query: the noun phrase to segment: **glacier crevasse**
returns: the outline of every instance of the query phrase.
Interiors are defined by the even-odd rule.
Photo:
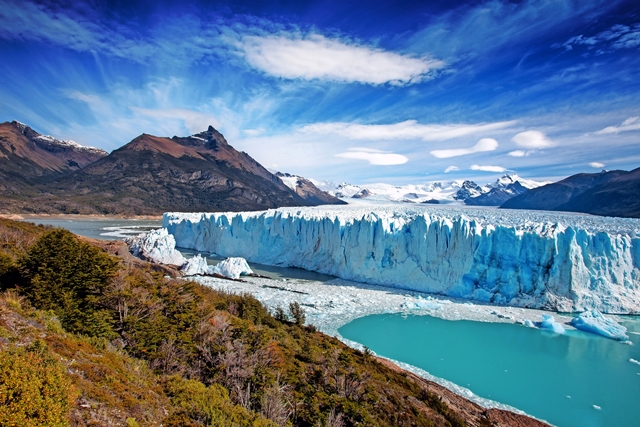
[[[259,212],[223,213],[164,213],[163,225],[174,238],[179,247],[211,252],[224,256],[241,256],[252,262],[274,265],[298,267],[357,281],[499,304],[564,311],[580,311],[595,309],[608,313],[639,313],[640,306],[640,221],[543,212],[381,207],[364,207],[284,208]]]

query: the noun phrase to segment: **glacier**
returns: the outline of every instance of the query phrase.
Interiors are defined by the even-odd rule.
[[[607,313],[640,313],[640,220],[553,212],[424,206],[369,206],[356,205],[347,207],[283,208],[257,212],[221,213],[164,213],[163,226],[175,239],[177,246],[227,257],[242,257],[251,262],[307,269],[354,281],[497,304],[569,312],[579,312],[594,309]]]

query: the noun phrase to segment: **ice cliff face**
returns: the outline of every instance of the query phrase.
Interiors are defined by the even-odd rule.
[[[333,275],[346,279],[501,304],[566,311],[594,309],[610,313],[639,313],[640,306],[640,221],[634,220],[539,212],[425,207],[355,207],[289,208],[250,213],[164,214],[163,224],[181,247],[214,252],[222,256],[241,256],[250,261],[267,264],[298,267]]]

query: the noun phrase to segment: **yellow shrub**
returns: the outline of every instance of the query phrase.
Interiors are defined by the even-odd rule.
[[[28,349],[11,347],[4,351],[0,352],[0,427],[55,427],[68,425],[68,417],[74,398],[74,391],[71,381],[65,372],[64,366],[49,355],[45,344],[40,341],[36,341]]]

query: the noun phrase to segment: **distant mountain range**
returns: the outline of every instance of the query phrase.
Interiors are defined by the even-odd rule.
[[[324,193],[308,182],[301,182],[300,189],[291,189],[280,178],[268,171],[246,153],[236,151],[214,127],[193,136],[167,138],[143,134],[110,154],[98,149],[41,135],[25,125],[15,122],[0,124],[0,195],[4,199],[2,209],[9,212],[68,213],[140,215],[157,214],[167,211],[227,211],[258,210],[286,206],[312,206],[320,204],[345,204],[341,200]]]
[[[186,137],[160,137],[144,134],[109,154],[102,150],[40,134],[24,124],[14,121],[0,123],[0,212],[16,213],[154,215],[169,211],[229,211],[258,210],[288,206],[312,206],[325,204],[366,203],[409,203],[432,204],[453,203],[477,206],[498,206],[502,208],[570,211],[609,216],[640,217],[640,168],[630,172],[618,170],[591,174],[577,174],[556,183],[532,181],[509,173],[492,183],[482,185],[466,180],[397,186],[384,183],[361,185],[317,181],[288,173],[271,173],[246,153],[235,150],[216,129],[210,126],[206,131]]]
[[[579,174],[571,176],[561,181],[531,190],[508,200],[501,206],[502,208],[544,210],[579,212],[607,216],[631,217],[640,218],[640,167],[631,171],[614,170],[591,174]]]
[[[345,183],[337,184],[329,182],[312,181],[316,186],[332,195],[344,199],[363,199],[380,202],[422,203],[429,204],[452,203],[461,203],[478,206],[499,206],[507,200],[530,189],[539,187],[548,183],[524,179],[515,174],[502,176],[495,182],[481,186],[470,180],[459,180],[448,182],[435,182],[419,185],[409,185],[397,186],[379,183],[362,186]]]

